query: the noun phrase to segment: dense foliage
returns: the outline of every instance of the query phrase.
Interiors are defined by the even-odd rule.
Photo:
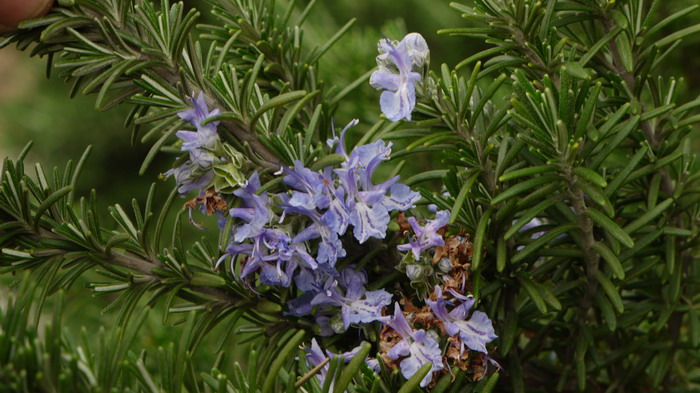
[[[681,101],[681,82],[665,72],[666,62],[682,40],[700,31],[700,24],[668,32],[698,7],[692,5],[664,18],[657,15],[662,1],[526,0],[476,0],[471,4],[450,4],[470,23],[468,27],[444,26],[440,34],[464,37],[487,45],[483,51],[459,54],[463,59],[453,69],[433,56],[421,34],[378,38],[376,64],[364,64],[352,83],[320,70],[323,56],[354,24],[353,18],[323,44],[308,47],[304,38],[314,1],[304,4],[249,0],[210,1],[212,18],[199,25],[200,12],[181,3],[122,0],[64,0],[46,17],[25,23],[2,43],[48,58],[49,66],[72,86],[71,93],[95,94],[98,110],[126,104],[132,141],[152,144],[139,172],[144,174],[157,155],[177,154],[157,187],[173,187],[164,199],[151,186],[144,203],[109,207],[109,223],[97,204],[95,191],[81,198],[74,193],[91,149],[77,162],[47,173],[39,163],[29,172],[23,163],[31,144],[14,160],[4,160],[0,193],[0,272],[16,275],[20,291],[0,315],[0,391],[372,392],[593,391],[693,391],[699,381],[700,316],[696,310],[700,231],[700,175],[689,135],[699,119],[700,99]],[[111,298],[106,311],[120,310],[113,332],[75,334],[62,327],[62,292],[86,275],[95,294]],[[166,329],[181,328],[180,342],[165,341],[155,355],[139,349],[136,337],[155,309]],[[333,117],[345,106],[383,114],[353,145],[345,133],[368,120],[359,116],[338,132]],[[380,91],[370,101],[352,102],[354,89],[367,84]],[[253,345],[243,357],[228,350],[228,338]],[[40,323],[44,301],[55,299],[51,323]],[[216,353],[201,349],[202,341],[218,334]],[[193,227],[206,229],[191,245],[183,234]],[[433,167],[414,165],[414,157],[428,157]]]

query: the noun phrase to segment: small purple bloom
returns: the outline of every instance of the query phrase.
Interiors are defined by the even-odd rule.
[[[335,357],[339,357],[343,359],[344,363],[349,363],[357,354],[362,346],[358,346],[352,350],[341,354],[336,354],[328,350],[323,351],[315,338],[313,338],[311,347],[304,348],[307,352],[306,358],[307,366],[311,368],[315,367],[322,363],[327,358],[334,359]],[[321,369],[316,375],[320,385],[323,386],[326,377],[330,366],[330,361],[321,368]],[[370,368],[375,372],[379,372],[379,367],[377,359],[366,358],[365,361]],[[331,382],[329,391],[333,391],[333,382]]]
[[[177,137],[183,141],[182,150],[189,152],[189,160],[179,167],[166,172],[166,176],[174,175],[181,194],[197,189],[203,189],[210,183],[214,176],[211,167],[219,158],[212,152],[219,141],[217,130],[218,122],[213,122],[203,125],[201,123],[219,113],[218,109],[209,112],[203,92],[196,99],[190,98],[193,108],[179,113],[178,116],[189,122],[195,127],[196,131],[181,130],[176,133]]]
[[[377,59],[378,70],[371,75],[370,84],[376,89],[385,89],[380,98],[381,111],[392,121],[397,121],[404,118],[410,121],[412,112],[415,106],[415,82],[422,79],[421,75],[412,69],[424,66],[429,52],[427,44],[421,35],[417,33],[410,33],[400,43],[393,43],[387,39],[380,40],[379,45],[380,54]],[[393,71],[398,70],[398,75]]]
[[[217,109],[212,110],[214,111],[209,112],[204,94],[201,91],[197,98],[189,97],[193,107],[194,108],[178,113],[178,116],[182,119],[194,125],[197,129],[209,127],[215,129],[219,123],[218,121],[211,122],[203,126],[201,123],[210,118],[216,116],[221,112]]]
[[[403,357],[400,364],[402,374],[406,379],[410,379],[423,365],[428,363],[432,364],[431,370],[420,383],[420,387],[426,387],[431,380],[433,373],[443,369],[442,352],[435,338],[424,330],[413,330],[406,319],[398,303],[395,303],[395,310],[394,315],[388,325],[398,333],[403,339],[397,343],[388,351],[387,356],[393,360],[396,360]]]
[[[241,242],[249,238],[257,236],[270,221],[272,218],[272,212],[269,207],[270,199],[266,192],[257,196],[257,192],[261,185],[258,173],[254,172],[247,182],[246,186],[235,191],[233,194],[243,200],[242,207],[233,208],[229,210],[230,216],[245,221],[245,224],[234,227],[233,232],[233,240],[236,242]]]
[[[420,259],[420,254],[427,249],[437,246],[444,246],[444,238],[436,231],[448,224],[450,215],[449,211],[444,210],[436,212],[436,217],[432,220],[428,220],[425,226],[421,226],[414,217],[409,217],[408,220],[414,232],[415,236],[409,239],[409,243],[398,245],[397,248],[400,251],[412,251],[414,257],[416,261]]]
[[[214,179],[214,172],[212,171],[203,172],[189,160],[182,165],[175,168],[171,169],[165,173],[165,177],[174,176],[178,187],[178,192],[182,195],[194,190],[202,190],[206,188],[209,183]]]
[[[432,311],[444,324],[446,332],[451,336],[459,335],[462,345],[461,351],[463,351],[465,346],[472,350],[487,353],[486,344],[497,338],[491,321],[486,314],[480,311],[474,311],[468,320],[467,315],[475,302],[474,298],[461,295],[453,291],[450,293],[462,302],[448,312],[446,307],[452,303],[443,297],[442,289],[437,285],[434,290],[437,297],[437,301],[426,300]]]
[[[321,291],[312,300],[312,305],[327,305],[340,306],[344,329],[348,329],[351,324],[368,323],[375,321],[387,321],[388,317],[382,316],[382,308],[391,303],[391,294],[382,289],[373,291],[366,291],[367,277],[365,271],[356,271],[350,266],[343,270],[339,279],[329,278]]]

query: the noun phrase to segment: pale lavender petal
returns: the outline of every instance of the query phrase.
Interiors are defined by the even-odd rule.
[[[370,78],[370,85],[376,89],[383,89],[391,91],[395,91],[399,88],[401,81],[400,75],[393,73],[387,68],[381,65],[378,70],[373,72]]]
[[[357,203],[354,210],[350,216],[350,221],[354,228],[353,233],[355,237],[361,244],[371,237],[382,239],[386,236],[386,232],[390,219],[389,215],[386,209],[383,205],[379,204],[370,207],[363,203]]]
[[[421,197],[420,193],[413,191],[408,186],[398,183],[391,186],[390,191],[390,196],[382,202],[389,212],[393,210],[405,211],[415,207],[415,204]]]

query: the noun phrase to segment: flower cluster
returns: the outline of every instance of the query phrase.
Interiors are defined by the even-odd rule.
[[[261,185],[258,174],[254,173],[245,186],[234,193],[242,202],[240,207],[230,209],[229,215],[236,220],[231,233],[231,242],[220,262],[230,257],[232,271],[236,271],[233,263],[238,257],[243,256],[240,278],[252,285],[257,277],[261,284],[289,287],[293,284],[304,294],[288,303],[290,315],[301,316],[313,314],[323,336],[345,332],[350,326],[388,320],[381,313],[382,308],[390,304],[392,296],[384,290],[366,291],[367,274],[351,265],[336,270],[336,262],[347,254],[341,237],[350,232],[358,243],[363,244],[370,238],[385,239],[391,211],[404,211],[413,207],[421,195],[398,182],[398,176],[376,185],[372,179],[378,165],[389,158],[392,146],[380,140],[368,145],[359,146],[348,153],[344,141],[347,130],[358,122],[354,120],[336,137],[329,141],[337,153],[345,157],[345,161],[337,168],[328,167],[318,172],[305,167],[298,160],[292,168],[283,168],[283,183],[289,191],[273,195],[259,191]]]
[[[416,104],[415,83],[422,80],[421,74],[415,71],[423,67],[427,62],[429,51],[427,44],[423,37],[417,33],[410,33],[399,42],[393,42],[387,39],[380,40],[378,47],[380,53],[376,58],[378,69],[371,75],[370,84],[376,89],[386,90],[380,95],[380,102],[381,110],[390,121],[397,121],[401,119],[411,120],[411,114]]]
[[[468,237],[448,234],[449,211],[436,211],[433,219],[422,221],[405,215],[420,200],[420,194],[400,182],[398,176],[377,183],[374,178],[377,168],[390,157],[392,144],[381,140],[347,149],[345,133],[359,122],[354,119],[337,135],[327,141],[329,148],[345,159],[339,164],[314,171],[299,161],[275,174],[282,177],[282,191],[273,193],[263,188],[260,173],[254,172],[246,179],[241,176],[242,156],[220,140],[217,131],[218,122],[212,119],[219,111],[209,111],[202,93],[192,103],[193,108],[179,114],[194,127],[196,131],[179,131],[177,135],[187,156],[179,166],[167,173],[175,177],[180,194],[198,189],[199,196],[187,203],[190,213],[197,208],[207,215],[219,214],[221,229],[230,220],[229,242],[216,266],[228,261],[230,273],[254,292],[265,286],[278,287],[286,292],[286,316],[315,321],[319,337],[336,335],[371,324],[382,328],[378,343],[378,359],[368,358],[367,363],[374,370],[399,368],[405,378],[411,378],[424,364],[432,364],[431,370],[419,384],[423,388],[455,366],[464,370],[471,367],[475,378],[480,374],[473,367],[478,355],[488,365],[487,344],[496,338],[491,321],[482,311],[474,311],[475,299],[468,295],[471,246]],[[380,41],[379,69],[372,75],[371,85],[385,90],[381,97],[381,109],[390,120],[409,119],[415,104],[415,84],[422,76],[415,70],[424,66],[429,52],[424,39],[418,33],[411,33],[400,42]],[[388,266],[376,267],[370,275],[350,258],[375,246],[369,239],[391,243],[395,251],[387,254]],[[306,359],[309,367],[317,366],[327,358],[340,357],[347,361],[356,354],[359,347],[339,355],[322,348],[314,338]],[[378,276],[397,270],[404,271],[408,280],[395,281],[394,294],[377,286]],[[389,231],[392,215],[396,216],[399,231]],[[316,375],[322,384],[327,372],[327,365]],[[403,291],[411,287],[417,296],[406,296]],[[391,262],[398,253],[403,260]]]
[[[176,135],[182,142],[182,151],[188,152],[188,159],[181,165],[167,172],[166,176],[174,176],[180,193],[184,194],[194,190],[206,189],[214,178],[213,165],[221,160],[214,153],[214,149],[220,140],[217,132],[218,120],[204,124],[206,120],[219,114],[219,109],[209,112],[203,92],[196,99],[190,98],[193,108],[179,113],[180,118],[190,123],[195,127],[196,131],[179,130]]]

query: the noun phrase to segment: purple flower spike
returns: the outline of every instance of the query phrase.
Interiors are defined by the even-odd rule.
[[[189,160],[182,165],[167,172],[166,176],[174,175],[179,187],[178,191],[183,194],[196,189],[203,189],[210,183],[214,176],[211,166],[219,160],[213,152],[219,140],[217,129],[219,122],[213,122],[203,125],[201,123],[219,113],[218,109],[209,112],[203,92],[196,99],[190,98],[194,108],[178,113],[178,116],[189,122],[195,127],[196,131],[179,130],[175,135],[183,141],[181,150],[189,152]]]
[[[446,306],[452,303],[444,298],[440,287],[436,285],[435,290],[437,297],[437,301],[425,300],[433,312],[444,324],[446,332],[451,336],[459,336],[462,344],[461,352],[463,352],[465,346],[472,350],[487,353],[486,344],[497,338],[494,331],[492,323],[486,314],[480,311],[474,311],[469,319],[466,318],[475,301],[473,297],[462,296],[455,292],[451,292],[461,303],[448,312]]]
[[[380,54],[377,59],[378,70],[371,75],[370,84],[376,89],[386,90],[381,94],[380,101],[381,111],[392,121],[397,121],[404,118],[409,121],[416,102],[415,91],[415,82],[422,79],[420,74],[412,70],[421,67],[425,64],[429,52],[427,44],[421,35],[417,33],[410,33],[400,43],[393,43],[387,39],[381,40],[379,44]],[[398,74],[394,73],[394,69],[398,70]]]
[[[409,379],[426,363],[431,363],[432,367],[430,371],[420,383],[420,387],[425,387],[432,379],[433,373],[443,369],[442,356],[442,352],[435,338],[422,329],[414,331],[409,324],[404,315],[398,303],[395,303],[395,310],[394,315],[388,325],[398,333],[403,339],[397,343],[388,351],[387,356],[393,360],[404,357],[400,363],[401,370],[404,378]]]

